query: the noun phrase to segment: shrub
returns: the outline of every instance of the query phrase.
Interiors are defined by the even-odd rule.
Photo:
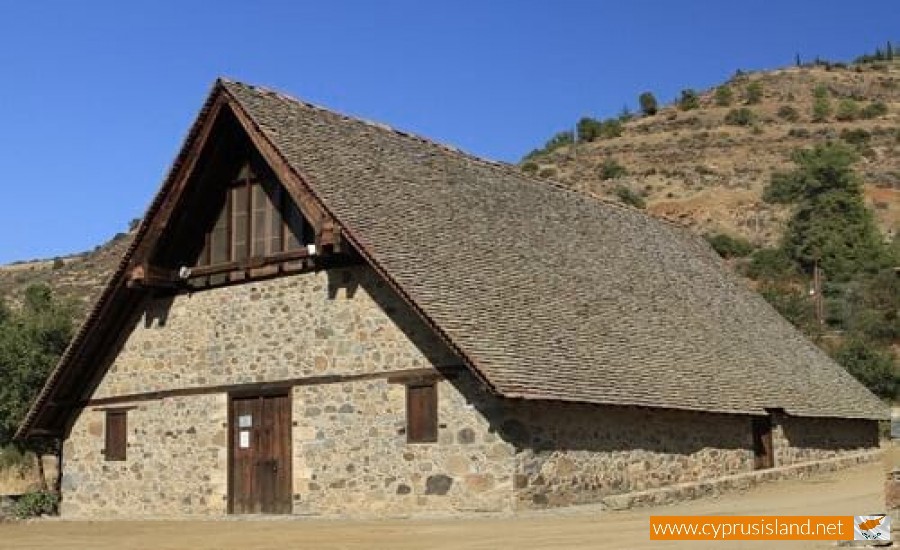
[[[681,91],[681,95],[678,104],[679,108],[686,111],[695,109],[699,107],[699,95],[694,89],[686,89]]]
[[[844,99],[839,102],[836,112],[835,118],[840,121],[852,121],[859,117],[859,105],[854,99]]]
[[[57,513],[59,502],[59,496],[55,493],[47,491],[38,491],[22,495],[15,503],[13,507],[13,515],[20,519],[45,515],[53,515]]]
[[[819,99],[828,98],[829,94],[827,87],[821,84],[815,86],[812,91],[814,98]]]
[[[737,109],[733,109],[728,112],[724,120],[726,124],[741,126],[749,126],[753,124],[756,118],[755,115],[751,109],[744,107]]]
[[[777,112],[777,116],[783,120],[791,122],[797,122],[799,119],[799,112],[793,107],[789,105],[784,105],[779,108]]]
[[[721,106],[728,106],[732,104],[733,98],[733,92],[730,87],[726,86],[721,86],[716,89],[714,97],[716,105]]]
[[[616,161],[617,160],[607,157],[599,167],[599,175],[602,180],[616,179],[624,176],[628,173],[627,169]]]
[[[750,263],[747,268],[747,275],[752,278],[758,280],[772,280],[788,278],[796,274],[797,270],[797,266],[789,256],[784,251],[779,248],[762,248],[753,253]]]
[[[761,102],[763,95],[763,85],[759,80],[755,80],[747,85],[745,92],[745,99],[747,104],[757,104]]]
[[[830,102],[827,97],[817,97],[813,103],[812,114],[812,118],[813,122],[825,122],[831,114],[831,107]]]
[[[805,128],[799,127],[797,128],[791,128],[788,132],[788,137],[802,138],[806,138],[810,137],[810,132]]]
[[[766,284],[760,291],[764,299],[777,310],[779,314],[795,326],[803,330],[807,334],[820,332],[821,328],[816,318],[813,303],[803,293],[787,288],[782,288],[773,284]]]
[[[542,169],[538,172],[538,176],[544,178],[553,178],[557,176],[558,172],[555,167],[547,167]]]
[[[54,270],[60,269],[60,268],[64,267],[65,263],[63,259],[58,257],[57,257],[53,259],[52,268]]]
[[[865,119],[871,119],[886,115],[888,112],[888,106],[883,102],[877,101],[868,105],[860,111],[860,116]]]
[[[531,174],[535,174],[539,169],[539,165],[535,162],[530,160],[525,162],[521,166],[521,170],[526,173]]]
[[[645,201],[640,195],[628,187],[623,185],[619,185],[614,188],[613,192],[620,201],[634,207],[643,209],[645,206]]]
[[[741,237],[735,237],[722,233],[705,235],[705,237],[708,242],[717,253],[724,258],[745,257],[749,255],[753,250],[752,244],[747,240]]]
[[[855,338],[847,342],[838,349],[834,355],[834,359],[863,384],[879,396],[892,399],[897,396],[900,385],[900,380],[894,368],[892,357],[889,352],[880,350],[871,343]]]
[[[642,113],[647,116],[651,116],[656,114],[658,110],[658,103],[655,97],[651,92],[647,91],[639,95],[639,102],[640,108]]]
[[[550,152],[562,146],[571,145],[574,141],[574,137],[572,131],[561,131],[554,135],[551,139],[546,142],[544,149],[545,152]]]
[[[869,142],[871,135],[868,131],[860,128],[854,129],[845,129],[840,132],[840,138],[850,144],[858,148],[865,147]]]
[[[613,138],[621,136],[623,129],[622,122],[618,119],[607,119],[601,123],[599,130],[600,137],[606,139]]]
[[[598,120],[588,117],[583,117],[576,123],[576,130],[579,142],[590,142],[599,137],[601,124]]]

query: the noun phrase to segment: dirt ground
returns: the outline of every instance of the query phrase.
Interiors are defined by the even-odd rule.
[[[590,506],[533,513],[518,517],[494,517],[462,520],[452,519],[365,521],[314,520],[310,519],[193,521],[98,522],[49,520],[0,524],[0,548],[46,550],[73,549],[110,550],[133,549],[323,549],[330,550],[393,549],[552,549],[769,548],[836,548],[835,542],[693,542],[671,543],[648,540],[649,515],[702,514],[764,515],[851,515],[883,512],[882,481],[882,464],[874,463],[835,473],[807,479],[767,484],[744,493],[662,507],[619,512],[601,512],[596,506]]]

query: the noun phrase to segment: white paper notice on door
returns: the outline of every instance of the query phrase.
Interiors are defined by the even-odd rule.
[[[239,448],[246,449],[250,447],[250,430],[241,430],[239,433]]]

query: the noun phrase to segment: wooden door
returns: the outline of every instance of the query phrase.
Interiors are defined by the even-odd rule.
[[[772,435],[771,422],[769,417],[753,417],[752,423],[754,461],[754,469],[762,469],[774,467],[774,457]]]
[[[232,398],[230,412],[231,450],[230,495],[230,512],[237,514],[288,514],[292,513],[291,488],[291,430],[290,397],[286,395],[266,395],[262,396]]]

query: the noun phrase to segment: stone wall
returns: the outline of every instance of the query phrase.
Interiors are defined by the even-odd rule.
[[[320,386],[303,386],[294,388],[294,471],[295,514],[393,515],[422,514],[451,511],[502,511],[511,509],[514,448],[497,435],[479,409],[496,405],[497,399],[485,393],[470,375],[461,373],[450,381],[444,380],[438,384],[439,435],[437,443],[406,443],[405,386],[382,379]]]
[[[225,513],[227,502],[227,395],[220,394],[172,398],[138,403],[127,414],[127,456],[125,461],[104,461],[104,441],[105,410],[89,409],[82,412],[63,448],[63,466],[61,514],[67,517],[164,516]]]
[[[777,413],[773,418],[773,440],[775,451],[775,466],[784,466],[806,462],[834,458],[846,453],[879,448],[878,423],[871,420],[850,419],[794,417]]]
[[[751,470],[753,466],[750,420],[747,416],[636,408],[555,403],[543,404],[529,403],[516,406],[501,423],[501,432],[520,448],[516,458],[516,499],[521,507],[557,506],[599,501],[605,496],[718,477]]]
[[[370,268],[360,266],[297,275],[212,289],[151,302],[134,326],[93,397],[97,398],[162,390],[289,379],[309,376],[359,373],[421,368],[433,365],[460,363]]]
[[[239,284],[152,301],[129,331],[93,397],[99,398],[148,392],[265,381],[270,382],[314,376],[389,372],[460,363],[370,269],[360,266]],[[128,414],[128,460],[108,463],[103,456],[105,411],[88,406],[76,420],[64,448],[63,515],[78,516],[220,514],[227,508],[227,394],[215,394],[136,402]],[[294,389],[297,420],[318,407],[317,430],[337,439],[327,444],[334,447],[345,432],[359,438],[371,428],[366,423],[340,427],[347,415],[331,416],[330,402],[355,407],[372,415],[373,424],[394,431],[405,416],[403,386],[377,381]],[[449,451],[442,464],[432,464],[432,469],[459,472],[458,486],[448,488],[449,502],[467,486],[478,486],[486,507],[500,507],[494,494],[510,481],[511,472],[499,462],[481,479],[479,466],[464,472]],[[393,509],[400,510],[414,499],[426,498],[411,470],[387,489],[402,497],[404,479],[412,495]],[[441,385],[442,415],[464,399],[449,385]],[[310,423],[296,423],[294,451],[309,445]],[[416,460],[404,459],[423,474],[431,457],[424,447],[412,451]],[[461,407],[460,426],[477,426],[477,415]],[[306,481],[295,492],[299,507],[312,498]],[[380,408],[382,398],[390,400],[395,415],[389,421]],[[479,435],[479,453],[500,453]],[[369,461],[385,450],[379,438]],[[343,392],[347,387],[368,388],[345,396]],[[340,507],[322,502],[323,508],[338,513]],[[442,428],[442,441],[456,435]],[[400,450],[400,435],[388,443]],[[403,452],[394,452],[389,459],[403,458]],[[340,483],[331,471],[325,478]],[[382,471],[393,470],[393,465],[382,464]],[[324,460],[313,452],[310,461]]]
[[[273,382],[316,376],[374,374],[381,376],[314,385],[295,385],[292,391],[292,458],[294,514],[373,516],[412,515],[453,511],[494,511],[595,502],[606,496],[713,478],[752,470],[750,416],[542,402],[509,401],[491,395],[464,369],[439,384],[439,442],[409,445],[405,432],[405,386],[388,376],[403,371],[461,363],[368,267],[353,267],[238,284],[154,301],[127,332],[120,349],[96,391],[94,398],[238,383]],[[62,513],[69,517],[160,516],[225,513],[227,506],[227,394],[221,393],[136,401],[128,414],[128,458],[122,462],[104,461],[104,410],[87,407],[78,418],[64,447]],[[776,465],[823,458],[870,445],[875,422],[785,418],[775,422]]]

